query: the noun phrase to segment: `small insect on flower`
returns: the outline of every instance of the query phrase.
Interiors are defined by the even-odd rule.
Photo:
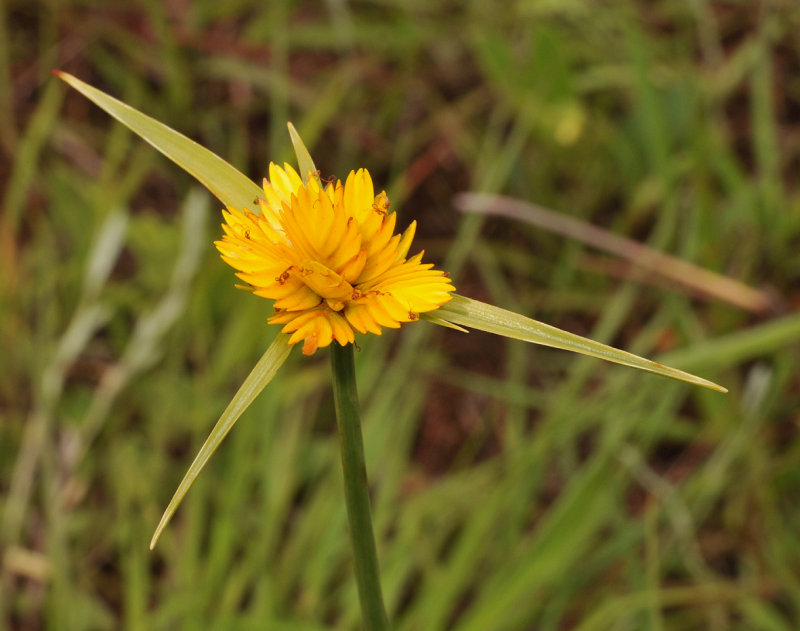
[[[215,243],[224,261],[237,270],[237,276],[250,285],[254,294],[273,300],[275,312],[268,322],[284,325],[282,331],[290,335],[289,344],[303,343],[303,353],[309,355],[335,341],[343,346],[354,341],[354,332],[381,334],[382,327],[397,328],[403,323],[419,320],[419,313],[433,311],[449,301],[454,287],[445,273],[421,261],[424,251],[406,259],[417,225],[413,221],[403,234],[395,234],[396,214],[389,211],[389,201],[385,191],[375,195],[371,177],[364,168],[349,174],[344,184],[339,180],[327,182],[324,188],[312,173],[305,184],[290,164],[282,168],[270,163],[269,178],[263,181],[264,199],[257,200],[261,213],[229,207],[224,211],[223,238]]]

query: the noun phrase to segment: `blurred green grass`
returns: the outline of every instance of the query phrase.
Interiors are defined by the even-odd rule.
[[[440,3],[138,2],[108,6],[6,0],[0,7],[0,178],[3,182],[0,239],[0,486],[2,497],[0,623],[6,629],[355,629],[358,625],[325,352],[312,359],[294,357],[239,423],[199,480],[153,554],[146,547],[160,513],[210,427],[271,338],[267,303],[237,291],[210,243],[219,232],[216,203],[175,167],[48,74],[59,66],[181,130],[258,180],[270,161],[292,158],[285,120],[294,121],[326,175],[365,165],[386,188],[403,224],[419,219],[418,246],[451,271],[460,292],[700,373],[731,388],[727,397],[577,356],[474,333],[465,335],[420,324],[359,342],[358,369],[364,407],[366,449],[388,608],[398,630],[796,629],[800,621],[800,361],[800,248],[800,63],[800,11],[793,2],[564,2]],[[505,219],[458,214],[451,199],[464,190],[502,193],[550,207],[767,291],[773,308],[750,313],[643,277],[577,242]]]

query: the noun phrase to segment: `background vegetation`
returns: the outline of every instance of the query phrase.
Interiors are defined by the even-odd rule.
[[[326,352],[309,359],[296,355],[244,416],[197,483],[153,554],[146,547],[160,513],[212,424],[271,339],[268,303],[237,291],[211,243],[220,233],[218,203],[177,168],[48,73],[61,67],[191,136],[258,180],[269,162],[292,158],[285,120],[293,120],[326,175],[365,165],[386,188],[403,225],[419,219],[418,246],[451,271],[459,292],[698,373],[731,388],[727,396],[596,361],[477,333],[461,334],[422,323],[359,343],[358,368],[365,415],[366,447],[388,608],[398,630],[793,630],[800,626],[800,315],[800,38],[800,10],[795,2],[730,0],[435,2],[142,1],[113,3],[6,0],[0,4],[0,182],[0,494],[0,628],[26,630],[356,629],[359,613],[351,571]],[[749,302],[710,296],[719,286],[692,273],[671,281],[607,250],[607,234],[625,236],[756,288]],[[512,219],[460,213],[454,196],[467,190],[510,195],[576,219],[561,234]],[[579,227],[590,223],[607,231],[593,247],[580,241]]]

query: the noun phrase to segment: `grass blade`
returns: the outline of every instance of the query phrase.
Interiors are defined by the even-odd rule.
[[[454,324],[461,325],[519,340],[580,353],[701,386],[721,392],[728,392],[725,388],[714,383],[690,374],[562,330],[510,311],[458,295],[453,295],[452,300],[434,312],[436,317]]]
[[[524,222],[580,242],[624,259],[654,275],[658,275],[700,294],[720,300],[755,313],[763,313],[772,309],[772,301],[766,292],[750,287],[734,279],[704,268],[588,223],[559,213],[539,205],[504,196],[479,193],[462,193],[456,196],[454,203],[462,212],[501,216]]]
[[[267,384],[271,381],[288,356],[292,347],[288,345],[288,335],[279,333],[244,382],[224,411],[201,448],[175,492],[160,521],[151,540],[150,549],[153,549],[164,529],[198,475],[241,415],[250,405]]]
[[[150,144],[190,174],[226,205],[239,209],[246,207],[257,211],[258,207],[253,200],[264,196],[261,188],[227,162],[212,152],[180,133],[65,72],[53,71],[55,75],[77,90]]]

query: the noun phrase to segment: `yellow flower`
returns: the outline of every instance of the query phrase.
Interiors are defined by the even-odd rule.
[[[345,182],[328,183],[324,188],[311,175],[305,185],[294,169],[286,163],[283,169],[270,163],[269,176],[263,183],[264,199],[258,199],[261,214],[229,207],[224,211],[223,238],[215,243],[224,261],[237,270],[237,276],[247,283],[254,294],[274,300],[275,313],[268,322],[284,325],[282,331],[291,335],[290,345],[303,340],[303,353],[309,355],[335,340],[342,346],[354,342],[354,332],[381,334],[381,327],[398,328],[400,323],[418,320],[420,313],[434,310],[449,301],[454,288],[446,274],[421,261],[423,252],[406,259],[415,231],[414,221],[402,235],[394,234],[396,214],[388,210],[390,204],[385,192],[375,195],[370,174],[364,169],[350,173]]]

